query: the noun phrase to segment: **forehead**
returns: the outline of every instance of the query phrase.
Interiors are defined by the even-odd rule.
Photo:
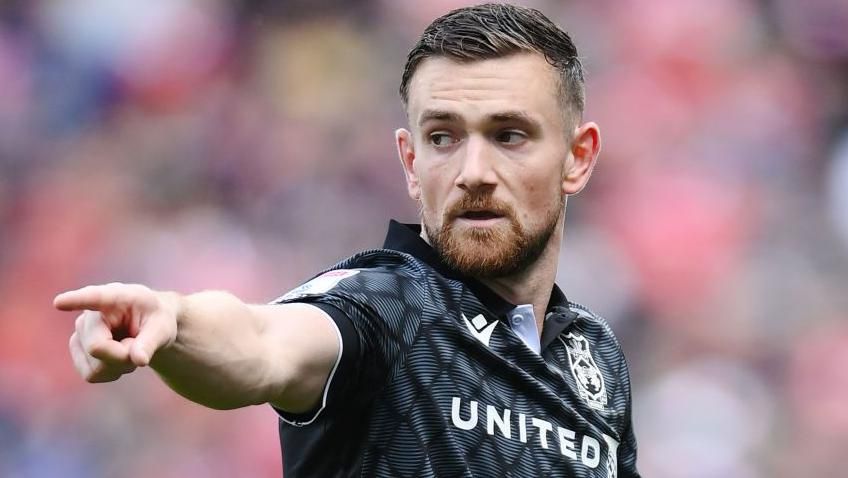
[[[546,121],[561,123],[562,117],[561,104],[559,98],[559,82],[557,70],[547,63],[542,55],[533,53],[520,53],[504,57],[467,62],[460,62],[444,57],[428,58],[420,64],[411,81],[409,95],[409,120],[416,125],[422,112],[431,109],[454,111],[465,117],[493,114],[502,111],[522,111]]]

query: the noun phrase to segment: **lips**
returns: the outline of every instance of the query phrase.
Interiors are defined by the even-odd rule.
[[[488,210],[469,210],[460,213],[458,217],[466,219],[475,220],[479,220],[494,219],[502,217],[504,215],[494,211]]]
[[[451,205],[445,217],[448,221],[457,220],[465,221],[479,226],[495,224],[500,219],[508,219],[514,216],[512,208],[506,203],[495,198],[489,193],[475,191],[463,196],[455,203]]]

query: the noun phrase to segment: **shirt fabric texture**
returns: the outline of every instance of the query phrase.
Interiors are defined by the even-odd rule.
[[[526,328],[527,310],[509,303],[479,282],[449,269],[420,235],[420,227],[391,222],[384,247],[355,254],[278,299],[275,303],[306,302],[325,310],[338,328],[342,350],[317,407],[308,413],[296,415],[278,410],[285,477],[454,477],[535,476],[636,478],[636,442],[631,423],[631,391],[628,367],[620,346],[605,320],[570,300],[554,285],[539,344],[531,344],[513,329]]]

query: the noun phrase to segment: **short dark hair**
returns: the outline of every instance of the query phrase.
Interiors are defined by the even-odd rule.
[[[502,57],[521,52],[533,52],[541,54],[559,73],[561,100],[564,108],[576,118],[582,116],[585,100],[583,67],[578,56],[577,49],[569,35],[536,9],[506,4],[493,4],[489,3],[454,10],[435,20],[426,28],[418,42],[408,54],[399,90],[404,108],[408,107],[410,82],[417,68],[423,60],[432,57],[444,57],[463,62],[468,62]]]

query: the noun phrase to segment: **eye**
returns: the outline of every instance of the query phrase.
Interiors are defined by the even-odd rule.
[[[500,132],[495,136],[495,140],[502,144],[509,145],[517,145],[523,143],[527,138],[526,134],[520,131],[514,130],[505,130]]]
[[[437,147],[444,147],[448,146],[457,142],[457,139],[450,134],[446,132],[441,131],[429,134],[429,139],[430,143]]]

